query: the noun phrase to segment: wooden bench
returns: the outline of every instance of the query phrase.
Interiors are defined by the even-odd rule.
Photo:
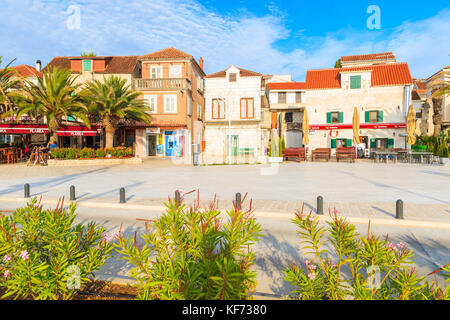
[[[288,160],[288,158],[296,158],[298,162],[302,160],[306,161],[305,148],[299,147],[293,147],[289,148],[285,148],[282,152],[283,156],[283,160]]]
[[[331,157],[331,149],[329,148],[317,148],[312,151],[311,158],[312,161],[319,159],[323,159],[327,161],[329,161]]]
[[[350,160],[350,162],[355,162],[355,153],[354,148],[338,148],[336,151],[336,159],[338,163],[341,160]]]

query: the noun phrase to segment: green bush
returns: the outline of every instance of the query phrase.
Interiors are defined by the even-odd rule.
[[[70,299],[81,286],[89,281],[88,277],[103,266],[112,249],[112,245],[108,241],[111,237],[104,233],[105,229],[91,222],[86,225],[74,224],[76,206],[72,203],[68,210],[63,209],[63,200],[53,210],[44,210],[37,202],[35,197],[23,208],[19,208],[10,216],[0,216],[0,276],[0,287],[4,293],[3,298],[25,299]]]
[[[440,157],[448,158],[449,156],[449,151],[446,139],[445,140],[445,136],[442,136],[441,140],[440,153]]]
[[[400,299],[404,300],[427,299],[449,299],[448,287],[444,290],[427,282],[422,283],[425,277],[419,277],[413,268],[408,268],[407,264],[412,264],[413,252],[403,243],[395,245],[386,239],[382,240],[368,231],[367,236],[361,236],[355,232],[355,227],[347,222],[342,218],[337,218],[336,210],[332,216],[332,222],[327,222],[328,228],[319,226],[318,218],[303,214],[303,210],[296,212],[296,217],[292,221],[297,225],[302,247],[311,260],[306,260],[304,269],[292,263],[282,272],[286,275],[285,280],[297,288],[291,294],[291,298],[299,299],[340,300],[338,299],[373,300]],[[344,278],[344,271],[349,271],[349,276]],[[325,242],[330,244],[330,249],[324,247]],[[328,236],[324,236],[326,231]]]
[[[53,158],[58,159],[64,159],[66,156],[66,148],[54,148],[50,153]]]
[[[79,151],[79,157],[84,159],[89,158],[91,158],[95,157],[95,153],[96,154],[94,150],[90,148],[84,148],[80,150]]]
[[[227,211],[228,219],[224,222],[219,216],[220,212],[216,208],[216,201],[207,209],[199,209],[197,204],[190,208],[180,205],[169,199],[165,213],[158,218],[146,223],[146,233],[139,237],[135,233],[134,237],[125,238],[119,233],[119,243],[115,245],[124,258],[134,267],[129,274],[138,281],[140,290],[139,299],[245,299],[250,290],[255,286],[256,273],[250,270],[254,264],[254,254],[249,248],[258,240],[261,227],[251,215],[251,210],[247,211],[236,209]]]
[[[106,151],[104,149],[100,148],[96,150],[95,153],[97,158],[102,158],[106,157]]]
[[[66,152],[65,159],[69,160],[70,159],[76,159],[78,155],[78,149],[74,148],[66,148]]]

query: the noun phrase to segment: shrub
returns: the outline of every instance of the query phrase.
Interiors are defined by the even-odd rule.
[[[440,151],[440,157],[447,158],[449,157],[449,151],[448,146],[446,141],[445,136],[442,136],[441,140]]]
[[[66,159],[76,159],[78,154],[78,150],[75,148],[66,148],[65,160]]]
[[[96,150],[95,153],[97,158],[102,158],[106,157],[106,151],[104,149],[100,148]]]
[[[236,208],[227,212],[227,221],[223,222],[216,207],[216,200],[212,203],[208,209],[200,209],[197,203],[189,209],[169,199],[165,213],[155,220],[145,222],[146,232],[139,238],[135,232],[134,239],[131,237],[125,238],[119,233],[119,242],[116,246],[125,259],[135,267],[129,272],[132,277],[138,280],[140,291],[138,299],[245,299],[249,290],[255,286],[256,273],[250,270],[254,263],[254,255],[250,248],[258,239],[261,227],[251,215],[252,210],[244,211]]]
[[[79,157],[84,159],[88,158],[92,158],[95,157],[95,153],[93,149],[85,147],[79,151]]]
[[[0,286],[5,292],[2,298],[11,297],[18,299],[24,298],[41,299],[70,299],[75,292],[85,283],[89,281],[88,276],[103,266],[105,261],[110,255],[113,246],[108,241],[108,236],[104,233],[105,229],[91,222],[86,225],[74,224],[76,206],[72,203],[68,210],[63,209],[63,201],[59,202],[54,210],[45,210],[37,202],[35,197],[23,208],[19,208],[10,216],[0,216],[0,271],[1,275]]]
[[[406,266],[412,263],[413,253],[402,242],[396,246],[388,241],[388,237],[383,241],[369,231],[365,238],[355,232],[355,227],[347,222],[342,218],[338,218],[335,211],[331,222],[327,222],[329,228],[319,227],[318,218],[303,214],[303,210],[296,212],[296,217],[292,220],[297,226],[302,246],[313,258],[306,260],[304,269],[292,263],[282,272],[286,275],[285,280],[297,288],[292,293],[292,297],[299,299],[321,299],[325,300],[346,299],[412,299],[448,299],[448,288],[444,291],[439,287],[435,287],[427,282],[422,284],[425,277],[419,277],[416,273],[414,268],[410,269]],[[345,279],[343,275],[346,270],[351,275]],[[324,243],[330,243],[330,249],[325,248]],[[328,231],[327,239],[323,234]]]
[[[66,148],[54,148],[50,153],[53,158],[60,159],[64,159],[66,156]]]

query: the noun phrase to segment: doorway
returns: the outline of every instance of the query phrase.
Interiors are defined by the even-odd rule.
[[[156,156],[156,145],[157,139],[156,135],[148,135],[147,138],[148,152],[148,156]]]
[[[238,148],[239,144],[238,139],[238,135],[231,135],[231,146],[230,143],[230,137],[228,134],[227,145],[227,154],[233,156],[237,156],[238,154]]]

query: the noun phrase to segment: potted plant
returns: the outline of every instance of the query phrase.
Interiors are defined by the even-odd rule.
[[[440,156],[440,163],[444,165],[448,165],[450,163],[449,158],[449,151],[447,143],[445,138],[444,135],[441,139]]]

